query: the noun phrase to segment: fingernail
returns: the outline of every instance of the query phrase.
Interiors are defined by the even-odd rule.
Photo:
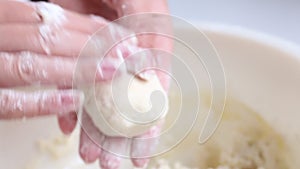
[[[148,164],[149,160],[150,159],[134,159],[133,162],[134,166],[141,168],[143,168]]]
[[[75,112],[71,112],[67,114],[59,117],[58,119],[59,121],[59,125],[62,131],[65,135],[70,135],[76,126],[77,120],[77,113]]]
[[[83,105],[84,95],[83,93],[78,91],[74,91],[70,90],[71,91],[65,91],[60,94],[60,102],[62,110],[59,111],[65,114],[66,113],[68,113],[74,111],[79,111],[79,110],[82,106]]]
[[[144,71],[137,74],[136,76],[143,80],[149,80],[153,79],[156,75],[156,73],[154,71],[150,70],[148,71]]]
[[[91,163],[97,160],[98,156],[101,154],[101,150],[100,148],[96,148],[93,146],[89,144],[83,143],[83,144],[80,148],[80,154],[82,159],[87,163]]]
[[[125,41],[126,42],[123,42],[117,45],[115,48],[117,55],[118,58],[122,58],[123,59],[129,57],[129,56],[134,54],[142,50],[136,46],[129,43]],[[131,42],[130,40],[129,42]]]
[[[96,74],[96,79],[94,80],[98,81],[109,80],[113,78],[115,72],[116,72],[117,69],[118,68],[113,65],[109,63],[102,63],[101,66],[98,66]]]
[[[103,157],[102,155],[102,159],[101,157],[99,163],[100,161],[100,164],[101,168],[106,169],[118,169],[120,165],[120,158],[118,157],[113,157],[110,155],[105,156]]]

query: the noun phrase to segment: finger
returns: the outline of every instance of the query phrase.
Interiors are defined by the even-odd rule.
[[[2,40],[0,42],[0,51],[14,52],[23,51],[29,51],[42,54],[49,54],[61,56],[71,56],[75,57],[79,54],[81,49],[89,38],[89,34],[85,34],[75,31],[52,27],[47,25],[35,25],[13,24],[2,24],[0,27],[0,36]]]
[[[76,72],[76,84],[83,85],[90,82],[110,80],[112,77],[116,77],[120,75],[120,73],[116,72],[120,67],[124,61],[125,58],[129,56],[133,52],[132,47],[132,42],[128,41],[122,42],[109,50],[108,55],[103,47],[99,47],[103,41],[98,41],[95,37],[89,41],[84,49],[81,53],[80,57],[78,60],[77,70],[79,70],[79,73]],[[85,72],[96,72],[96,74],[90,73]],[[93,71],[86,71],[91,70]],[[126,69],[121,69],[124,70]]]
[[[132,141],[131,148],[131,159],[133,164],[137,167],[143,167],[149,162],[149,158],[153,155],[153,152],[155,148],[158,143],[159,135],[161,127],[159,126],[153,126],[148,132],[141,136],[133,139]]]
[[[99,159],[100,165],[102,169],[118,169],[120,165],[121,161],[121,157],[127,155],[129,151],[130,145],[130,141],[128,138],[116,137],[106,137],[102,145],[102,152]]]
[[[116,67],[108,62],[104,61],[99,67],[95,62],[88,63],[83,66],[78,68],[76,67],[77,61],[76,59],[61,57],[48,56],[36,54],[28,52],[12,53],[8,53],[0,52],[0,87],[9,87],[29,85],[53,85],[64,88],[68,87],[72,87],[74,82],[74,85],[85,84],[92,83],[109,79],[113,76]],[[85,72],[90,72],[88,74]],[[77,69],[75,72],[75,68]]]
[[[69,9],[69,10],[84,14],[93,14],[99,16],[101,16],[109,20],[113,20],[117,19],[117,14],[115,10],[111,8],[103,1],[84,0],[76,0],[78,1],[70,0],[49,0],[52,2],[61,6],[65,9]]]
[[[34,9],[32,5],[29,5],[31,4],[27,2],[13,1],[0,1],[0,24],[7,23],[15,22],[24,23],[36,23],[41,22],[41,19],[39,15]]]
[[[100,156],[99,160],[100,166],[103,169],[118,169],[120,165],[121,161],[120,157],[116,156],[115,155],[110,153],[106,151],[103,151]]]
[[[37,3],[14,1],[0,1],[0,24],[16,23],[37,24],[46,24],[61,25],[65,28],[80,31],[86,33],[93,33],[100,28],[107,24],[104,18],[98,17],[92,17],[85,15],[83,15],[66,10],[63,9],[59,6],[54,4],[42,2]]]
[[[71,90],[55,91],[47,91],[29,92],[25,92],[13,90],[6,90],[2,89],[0,92],[0,119],[13,119],[28,118],[37,116],[52,115],[62,115],[71,112],[77,111],[81,108],[83,97],[83,93]]]
[[[84,15],[76,13],[69,11],[65,11],[66,18],[67,18],[64,24],[63,23],[64,28],[68,29],[75,30],[85,33],[89,34],[93,34],[94,33],[108,24],[107,20],[101,17],[92,15]]]
[[[80,141],[80,146],[79,153],[82,159],[87,163],[92,163],[97,160],[101,153],[101,148],[94,143],[89,137],[86,132],[82,129],[81,128]]]
[[[27,85],[40,84],[48,84],[57,85],[58,87],[65,86],[72,86],[72,79],[75,66],[76,60],[69,58],[48,56],[36,54],[28,52],[14,53],[8,53],[0,52],[0,86],[5,87],[10,87]]]
[[[102,145],[101,144],[104,139],[104,135],[102,135],[100,131],[99,131],[85,111],[82,114],[81,132],[80,137],[79,153],[82,159],[87,163],[91,163],[97,160],[102,152],[101,151],[101,147],[98,145]]]
[[[74,129],[75,129],[77,122],[78,118],[77,117],[77,112],[72,112],[62,115],[58,116],[58,123],[60,128],[63,133],[67,135],[71,134]],[[67,88],[57,88],[60,90],[64,90]]]
[[[118,14],[118,17],[122,17],[127,15],[140,13],[151,12],[166,14],[169,13],[167,1],[165,0],[155,0],[150,2],[146,0],[137,0],[131,1],[121,0],[117,1],[111,0],[104,1],[112,8],[116,10]],[[173,40],[168,37],[152,34],[145,35],[141,35],[137,36],[139,42],[138,46],[145,48],[153,48],[162,50],[168,52],[172,52],[173,46]],[[171,23],[170,19],[167,17],[163,17],[159,18],[150,18],[146,21],[147,25],[155,25],[155,26],[163,24],[164,26],[158,30],[160,34],[166,34],[168,35],[172,34]],[[166,91],[169,89],[169,85],[170,77],[165,73],[158,71],[157,70],[157,74],[163,86]],[[170,66],[171,58],[169,57],[165,57],[159,61],[163,62],[159,64],[163,64],[167,70]],[[149,27],[141,28],[145,30],[139,30],[144,32],[157,32],[157,27],[154,29],[150,26]],[[134,26],[135,28],[132,30],[136,30],[139,28]],[[132,27],[132,24],[128,24],[129,27]],[[139,24],[143,24],[142,20]],[[152,31],[151,30],[156,30]]]
[[[63,133],[67,135],[71,134],[75,127],[76,127],[77,121],[77,113],[75,112],[69,112],[71,113],[66,113],[68,114],[58,116],[58,120],[59,126]]]
[[[65,29],[76,30],[85,33],[93,33],[100,28],[107,24],[107,22],[105,19],[98,17],[93,17],[86,15],[79,14],[71,11],[66,10],[57,5],[51,3],[39,2],[37,3],[32,3],[33,8],[34,7],[35,11],[40,17],[44,25],[60,26],[64,28]]]

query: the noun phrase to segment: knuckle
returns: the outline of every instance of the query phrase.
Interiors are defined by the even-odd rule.
[[[15,60],[14,64],[13,68],[14,67],[17,77],[22,81],[26,83],[30,83],[35,79],[36,75],[35,70],[34,72],[34,67],[35,63],[34,62],[34,58],[29,54],[25,54],[27,55],[21,55]]]
[[[9,90],[3,90],[1,91],[0,92],[0,117],[6,117],[13,116],[11,113],[15,112],[14,113],[14,116],[16,116],[17,114],[17,112],[22,112],[22,100],[16,96],[14,92]]]
[[[45,53],[49,55],[52,53],[51,50],[54,47],[55,43],[55,42],[58,38],[58,33],[59,29],[56,28],[51,25],[45,24],[43,24],[39,27],[39,31],[37,35],[41,46]]]
[[[2,115],[6,113],[7,113],[8,109],[9,106],[11,101],[10,100],[9,94],[6,92],[1,91],[0,94],[0,110],[1,108],[0,114]]]
[[[47,114],[50,114],[50,110],[51,109],[47,108],[52,106],[53,98],[53,97],[46,92],[43,92],[39,94],[40,95],[36,97],[38,98],[37,101],[37,106],[38,112],[43,112]]]
[[[54,46],[56,41],[57,40],[59,35],[58,32],[61,31],[61,26],[63,22],[61,21],[65,21],[66,17],[63,8],[57,5],[48,3],[36,3],[35,6],[35,11],[39,17],[42,22],[42,23],[39,27],[39,29],[36,36],[37,36],[39,41],[42,48],[46,54],[51,54],[51,50]],[[53,11],[55,11],[55,15],[53,15]]]
[[[53,111],[58,111],[58,108],[61,107],[61,102],[60,95],[59,95],[55,92],[47,92],[45,91],[39,95],[37,100],[38,112],[43,112],[45,114],[49,114],[56,113],[58,113]]]
[[[43,101],[45,96],[44,96],[43,92],[42,94],[40,94],[37,96],[35,97],[37,98],[36,102],[37,108],[37,112],[41,112],[46,110],[43,109],[45,109],[45,105],[44,101]]]

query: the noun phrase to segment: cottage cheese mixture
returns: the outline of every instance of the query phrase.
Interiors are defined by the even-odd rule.
[[[154,73],[146,79],[144,79],[125,73],[115,78],[111,81],[105,81],[96,84],[95,89],[91,88],[86,91],[86,100],[85,107],[88,113],[99,130],[109,136],[122,136],[133,137],[144,133],[152,126],[160,122],[165,116],[168,110],[168,99],[166,93],[162,87],[158,78]],[[153,97],[157,91],[157,97]]]
[[[152,169],[286,169],[291,168],[287,160],[289,156],[284,140],[262,119],[257,114],[240,103],[228,99],[223,118],[219,128],[209,141],[202,145],[197,144],[200,123],[180,145],[169,152],[160,156],[153,158],[147,168]],[[99,169],[98,163],[87,165],[83,163],[78,155],[78,130],[70,138],[62,135],[52,138],[40,140],[38,144],[40,148],[40,156],[34,159],[28,165],[26,169],[68,168],[85,169]],[[124,160],[125,165],[120,169],[125,169],[133,168],[128,160]],[[174,98],[170,97],[170,110],[174,105]],[[160,145],[164,144],[168,144],[168,140],[161,140]]]
[[[222,120],[219,127],[214,134],[205,144],[201,145],[197,143],[201,124],[196,124],[196,128],[192,132],[171,154],[167,154],[153,161],[149,168],[152,169],[286,169],[290,168],[289,165],[288,158],[290,157],[286,146],[282,137],[278,134],[257,114],[242,104],[232,99],[228,98]]]

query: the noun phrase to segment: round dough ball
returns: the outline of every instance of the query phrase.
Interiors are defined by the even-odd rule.
[[[85,108],[95,124],[101,132],[102,131],[105,135],[112,136],[121,136],[132,137],[140,135],[146,132],[152,126],[160,122],[165,116],[168,110],[168,98],[166,93],[161,85],[157,76],[153,75],[145,80],[129,74],[123,74],[110,81],[105,81],[96,84],[95,88],[92,87],[86,91],[86,97]]]

